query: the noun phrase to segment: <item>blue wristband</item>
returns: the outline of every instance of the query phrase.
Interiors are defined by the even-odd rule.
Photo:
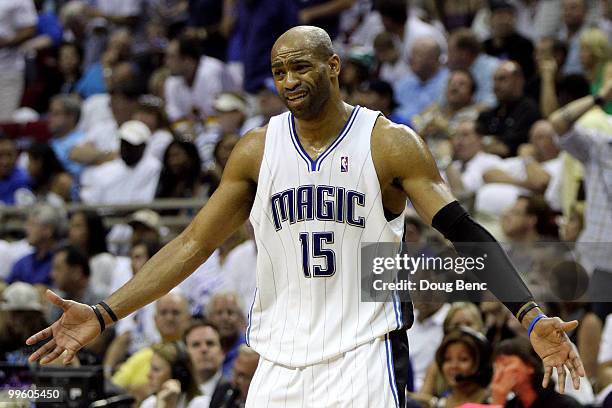
[[[547,316],[543,314],[539,314],[531,321],[529,326],[528,329],[528,338],[530,338],[530,336],[536,323],[543,318],[547,318]]]

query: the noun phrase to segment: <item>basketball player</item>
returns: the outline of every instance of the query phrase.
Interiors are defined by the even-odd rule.
[[[46,297],[64,311],[62,318],[27,340],[29,345],[51,337],[50,341],[31,355],[30,361],[52,362],[64,353],[64,361],[70,361],[81,347],[95,339],[104,327],[162,296],[191,273],[250,216],[258,245],[257,288],[250,309],[246,341],[262,357],[249,389],[246,407],[398,407],[404,405],[404,370],[407,358],[406,328],[410,323],[409,313],[394,302],[360,302],[358,265],[361,242],[399,242],[402,234],[403,213],[408,197],[424,221],[434,226],[453,242],[495,242],[491,235],[469,217],[443,183],[425,143],[409,128],[394,124],[377,112],[342,102],[338,81],[341,65],[327,34],[319,28],[301,25],[286,32],[276,42],[271,53],[272,72],[278,91],[290,111],[272,118],[266,128],[257,129],[244,136],[233,150],[219,188],[184,232],[148,261],[139,274],[105,301],[91,307],[61,298],[49,291]],[[583,364],[565,333],[579,324],[545,317],[501,249],[488,252],[488,261],[494,262],[495,276],[480,276],[497,296],[521,301],[505,303],[526,328],[530,328],[530,341],[544,362],[547,384],[554,366],[563,388],[567,366],[577,388],[584,373]]]

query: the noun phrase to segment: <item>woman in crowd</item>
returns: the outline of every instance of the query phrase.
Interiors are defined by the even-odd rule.
[[[32,180],[32,189],[37,201],[43,201],[53,205],[61,206],[66,202],[70,202],[75,195],[72,177],[65,170],[56,156],[53,150],[49,145],[41,143],[35,143],[29,147],[27,152],[28,156],[28,172]]]
[[[70,94],[75,92],[76,85],[82,75],[81,64],[83,57],[83,52],[77,44],[73,43],[63,43],[60,47],[58,53],[58,69],[61,76],[61,83],[59,92],[63,94]]]
[[[199,390],[185,346],[179,342],[154,345],[150,371],[148,376],[150,389],[152,395],[143,401],[140,408],[204,408],[209,406],[210,397],[198,395]]]
[[[481,333],[466,327],[460,327],[446,335],[436,353],[435,360],[448,386],[447,392],[440,398],[433,397],[430,401],[430,406],[437,407],[452,408],[468,402],[479,403],[486,401],[487,397],[487,387],[491,378],[490,357],[491,353],[488,341]]]
[[[491,403],[508,408],[546,408],[550,407],[561,408],[573,408],[582,406],[571,397],[557,393],[554,389],[554,382],[550,382],[548,388],[543,388],[542,384],[544,372],[541,360],[535,352],[526,338],[516,338],[503,341],[496,349],[494,355],[494,374],[491,386]],[[509,398],[512,391],[514,396]]]
[[[596,95],[603,84],[603,80],[606,75],[606,71],[612,70],[612,64],[610,64],[612,57],[612,49],[607,36],[602,30],[594,28],[585,31],[580,38],[580,61],[583,67],[585,75],[590,84],[592,95]],[[603,107],[606,113],[612,114],[612,103],[606,103]]]
[[[68,241],[72,245],[78,248],[89,257],[90,274],[90,287],[92,291],[103,297],[108,296],[111,292],[112,275],[116,265],[116,258],[108,252],[106,242],[107,229],[105,227],[102,218],[96,213],[92,211],[79,211],[72,214],[69,221]]]
[[[198,197],[202,195],[202,187],[199,181],[201,166],[201,160],[197,148],[191,142],[183,141],[173,141],[167,148],[163,157],[163,165],[159,180],[156,196],[158,198],[185,198]]]

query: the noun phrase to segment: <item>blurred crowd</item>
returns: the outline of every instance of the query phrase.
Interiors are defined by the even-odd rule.
[[[581,97],[597,94],[612,73],[612,0],[0,0],[0,208],[17,208],[24,219],[13,229],[0,228],[0,361],[25,365],[29,352],[24,339],[60,316],[59,311],[46,302],[43,293],[49,287],[68,299],[95,304],[126,283],[169,238],[164,216],[194,216],[191,210],[171,209],[155,212],[147,208],[156,199],[207,199],[215,191],[230,153],[242,135],[286,110],[269,71],[269,54],[276,37],[297,24],[311,24],[327,29],[342,60],[340,85],[345,101],[377,110],[394,121],[411,127],[427,142],[442,175],[463,205],[505,245],[510,257],[535,294],[547,298],[547,312],[581,324],[570,335],[581,354],[587,372],[579,392],[566,385],[569,396],[559,395],[559,383],[542,388],[542,365],[517,321],[499,302],[415,301],[415,322],[410,331],[410,405],[430,407],[453,407],[470,402],[516,407],[612,406],[612,304],[579,299],[578,289],[595,278],[610,295],[612,282],[612,102],[592,109],[577,122],[593,134],[580,148],[562,142],[549,118],[554,111]],[[142,407],[242,407],[259,358],[246,344],[244,336],[255,285],[256,247],[250,225],[245,225],[174,291],[123,320],[79,353],[79,365],[103,365],[109,388],[132,395]],[[422,253],[439,253],[449,247],[434,230],[422,224],[409,207],[404,238]],[[108,212],[96,211],[96,205],[142,204],[111,230]],[[76,202],[86,206],[69,211]]]

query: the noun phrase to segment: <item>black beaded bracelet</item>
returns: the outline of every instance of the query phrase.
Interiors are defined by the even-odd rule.
[[[94,312],[98,320],[100,325],[101,333],[105,330],[105,323],[102,315],[96,306],[96,305],[91,306],[90,304],[90,306]]]
[[[99,302],[99,304],[104,308],[111,318],[113,322],[117,322],[118,320],[117,316],[116,315],[110,307],[103,301]]]
[[[522,323],[522,321],[528,312],[535,308],[539,307],[536,302],[531,302],[531,304],[523,309],[520,313],[518,317],[519,324],[520,323]]]

